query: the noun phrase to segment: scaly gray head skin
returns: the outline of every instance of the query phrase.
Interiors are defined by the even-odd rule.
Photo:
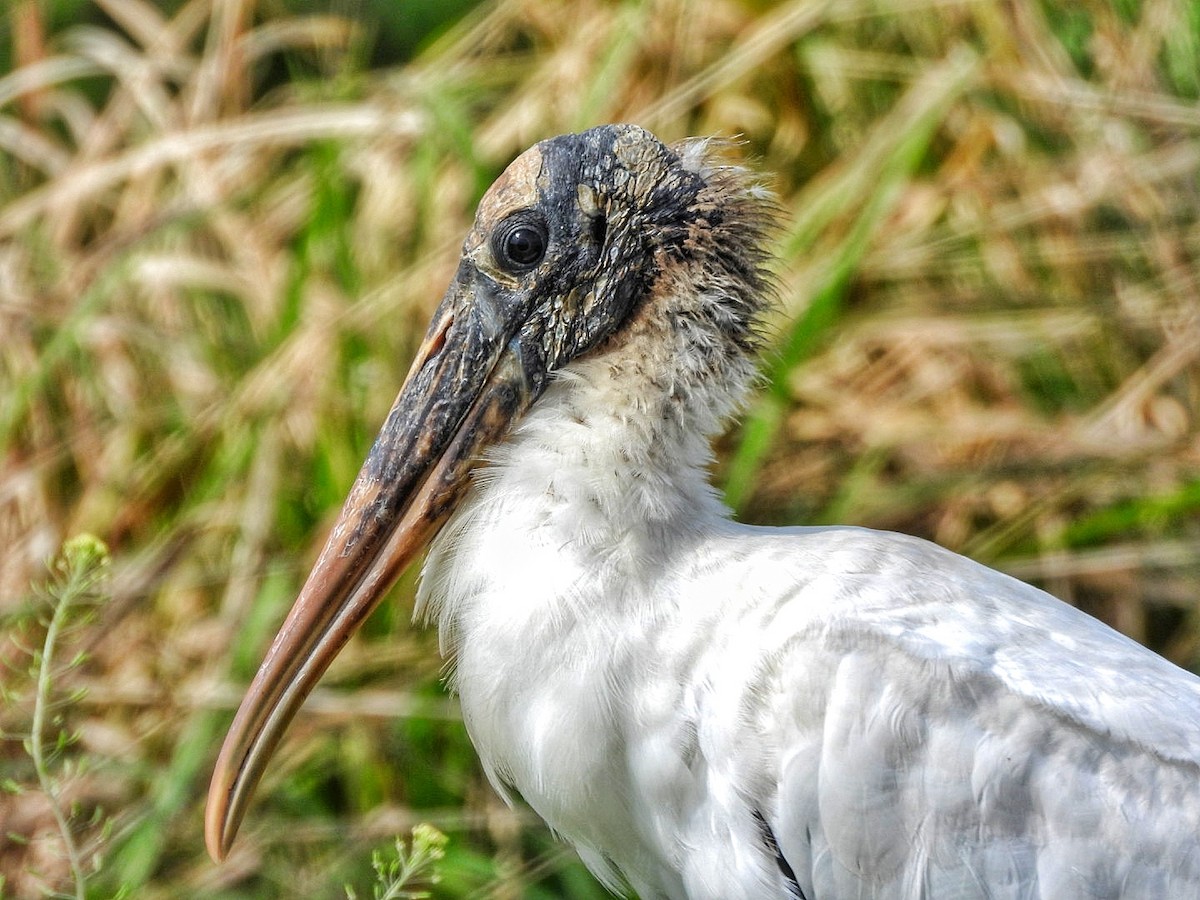
[[[740,171],[711,165],[700,142],[669,148],[637,126],[613,125],[543,141],[517,158],[483,197],[454,279],[438,308],[405,383],[351,491],[321,555],[258,672],[225,740],[210,786],[205,835],[214,860],[226,856],[254,788],[288,723],[330,663],[416,553],[440,528],[468,486],[470,472],[488,445],[500,440],[537,398],[554,372],[585,353],[601,353],[631,328],[675,329],[677,322],[648,322],[661,308],[652,302],[658,292],[705,284],[682,306],[676,301],[669,314],[703,323],[690,367],[702,377],[719,378],[732,361],[744,366],[756,347],[755,326],[767,293],[762,241],[771,219],[762,193],[749,188]]]

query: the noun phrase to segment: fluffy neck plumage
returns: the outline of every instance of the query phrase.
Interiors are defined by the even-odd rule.
[[[754,378],[758,320],[768,300],[762,243],[771,221],[767,196],[737,168],[711,165],[706,145],[689,144],[677,149],[685,165],[696,167],[707,183],[688,212],[689,233],[681,244],[649,247],[655,258],[655,278],[634,314],[617,333],[593,351],[560,370],[526,416],[475,472],[470,492],[432,545],[422,581],[417,615],[438,621],[445,651],[452,654],[463,632],[461,618],[496,594],[485,581],[515,576],[522,562],[514,559],[508,572],[482,570],[468,559],[483,547],[487,529],[528,531],[529,543],[552,548],[587,578],[591,588],[582,603],[599,603],[660,574],[662,562],[681,544],[724,520],[728,513],[707,481],[711,441],[737,409]]]

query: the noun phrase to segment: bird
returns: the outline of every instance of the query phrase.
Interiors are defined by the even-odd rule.
[[[694,137],[668,145],[636,125],[607,125],[539,142],[516,158],[481,199],[455,274],[319,558],[238,710],[215,766],[206,813],[206,840],[214,860],[225,857],[274,747],[314,684],[410,561],[428,544],[414,618],[435,625],[467,730],[489,781],[509,803],[521,797],[609,889],[646,898],[836,900],[1049,900],[1200,897],[1200,679],[1042,590],[914,536],[850,526],[763,527],[736,522],[709,481],[713,441],[752,393],[776,292],[770,250],[779,204],[725,140]]]

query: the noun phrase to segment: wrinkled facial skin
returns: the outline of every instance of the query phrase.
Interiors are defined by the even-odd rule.
[[[636,126],[615,124],[539,142],[515,160],[481,198],[473,228],[465,240],[457,272],[435,314],[403,392],[415,399],[397,403],[365,465],[379,482],[408,482],[413,454],[394,444],[389,436],[420,434],[420,457],[440,453],[462,426],[466,400],[479,398],[490,387],[509,394],[491,397],[497,415],[514,422],[541,393],[552,372],[601,343],[628,320],[638,300],[646,295],[665,254],[683,254],[689,209],[704,184],[698,175],[683,168],[678,157],[650,133]],[[540,237],[543,252],[531,263],[519,263],[506,254],[507,238],[520,231]],[[463,389],[452,394],[430,389],[434,383],[452,380]],[[522,378],[494,377],[497,366],[521,370]],[[407,427],[394,427],[393,417],[404,414]]]
[[[617,331],[647,292],[666,256],[684,254],[691,205],[704,185],[699,175],[685,169],[676,155],[648,132],[633,125],[606,126],[541,142],[515,160],[483,197],[454,279],[439,306],[406,383],[365,464],[364,471],[375,485],[403,486],[378,493],[368,526],[393,512],[392,500],[400,497],[426,473],[425,461],[443,454],[451,442],[470,443],[479,428],[497,440],[539,396],[552,373]],[[446,513],[457,501],[465,484],[463,467],[473,462],[464,457],[461,465],[445,470],[446,490],[438,494],[432,513]]]
[[[457,295],[481,306],[479,324],[484,331],[512,329],[506,337],[518,339],[534,397],[541,392],[547,374],[592,348],[620,327],[654,278],[660,252],[682,231],[682,215],[703,185],[698,175],[684,170],[675,155],[648,132],[634,126],[607,126],[576,135],[566,135],[542,142],[518,158],[495,183],[480,203],[475,225],[466,240],[455,283],[466,289]],[[546,243],[544,256],[532,267],[516,270],[505,257],[504,237],[521,225],[543,233]]]

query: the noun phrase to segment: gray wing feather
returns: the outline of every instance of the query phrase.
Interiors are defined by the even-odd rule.
[[[771,663],[748,688],[757,695],[793,696],[797,711],[781,729],[776,702],[755,728],[780,746],[778,792],[761,803],[780,849],[808,898],[916,898],[989,900],[1200,897],[1200,679],[1035,588],[920,540],[848,528],[797,533],[808,585],[839,584],[843,597],[821,600],[824,610],[771,654]],[[824,715],[812,716],[811,692],[825,692]],[[791,589],[790,603],[809,603],[803,587]]]

